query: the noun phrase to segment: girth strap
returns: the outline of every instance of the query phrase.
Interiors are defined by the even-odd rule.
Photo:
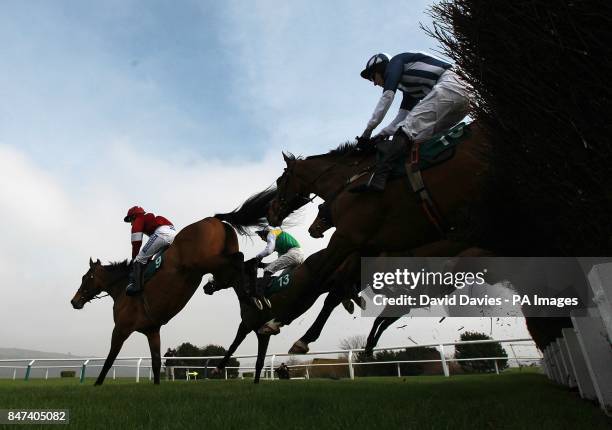
[[[419,197],[423,211],[427,217],[434,226],[442,238],[445,237],[445,222],[424,183],[421,171],[419,165],[419,142],[413,142],[410,151],[410,156],[405,164],[406,171],[408,180],[413,190]]]

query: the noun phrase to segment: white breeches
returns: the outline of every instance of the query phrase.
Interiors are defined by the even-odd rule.
[[[153,255],[163,247],[171,245],[177,233],[173,226],[159,226],[149,238],[146,244],[141,249],[138,255],[136,256],[135,261],[142,264],[146,264]]]
[[[400,124],[406,134],[419,142],[428,139],[437,134],[447,130],[462,120],[468,113],[470,97],[469,92],[469,87],[453,70],[447,70],[442,74],[434,87],[408,114],[406,118]]]
[[[268,272],[274,273],[284,269],[297,266],[301,264],[304,260],[304,255],[301,248],[292,248],[286,253],[282,255],[277,259],[266,266],[264,270]]]

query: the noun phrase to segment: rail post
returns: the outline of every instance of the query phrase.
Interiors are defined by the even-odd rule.
[[[45,380],[48,380],[49,370],[50,369],[46,368],[45,375]]]
[[[85,379],[86,370],[87,364],[88,364],[90,360],[85,360],[82,365],[81,368],[80,379],[80,383],[83,383]]]
[[[444,346],[445,345],[441,344],[439,346],[439,350],[441,361],[442,366],[444,374],[445,377],[449,377],[450,375],[448,366],[445,358],[444,351]]]
[[[400,377],[401,377],[401,371],[400,364],[398,361],[397,366],[397,376]]]
[[[14,368],[13,373],[13,378],[11,379],[16,380],[16,374],[17,370],[18,369]]]
[[[137,362],[136,375],[136,383],[139,383],[140,377],[140,369],[143,358],[139,358]]]
[[[510,348],[515,359],[518,367],[519,367],[519,370],[522,370],[522,367],[520,362],[517,356],[512,344],[509,344]]]
[[[204,379],[208,379],[208,370],[210,359],[210,358],[205,361],[204,374]]]
[[[149,368],[149,380],[152,380],[152,368]]]
[[[36,360],[31,360],[27,366],[24,380],[27,381],[28,381],[30,376],[31,370],[32,365],[34,364]]]
[[[494,363],[496,374],[499,375],[499,369],[497,361],[498,360],[494,360]]]
[[[270,376],[273,381],[275,379],[274,374],[274,367],[276,355],[274,353],[271,357],[270,366]]]
[[[113,365],[112,371],[113,369],[113,380],[117,379],[116,378],[116,369]]]
[[[349,372],[349,376],[351,380],[354,380],[354,376],[353,359],[353,351],[351,350],[349,350],[348,355],[348,362]]]
[[[228,373],[227,368],[224,368],[224,376],[227,381],[228,378]]]

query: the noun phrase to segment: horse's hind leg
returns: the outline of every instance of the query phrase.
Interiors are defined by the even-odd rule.
[[[123,331],[116,326],[115,326],[113,330],[111,341],[111,346],[110,351],[107,357],[100,373],[94,385],[98,386],[102,384],[108,372],[115,360],[124,342],[129,336],[132,333]]]
[[[160,328],[158,327],[146,333],[148,341],[151,354],[152,366],[154,381],[155,384],[159,384],[160,382],[161,355],[160,350]]]
[[[261,371],[262,370],[270,338],[270,336],[268,335],[257,334],[258,342],[258,357],[257,355],[255,374],[254,383],[258,384],[260,379]]]
[[[383,317],[383,320],[379,326],[374,338],[373,344],[371,345],[370,354],[371,355],[373,351],[373,348],[377,345],[379,340],[382,335],[386,330],[389,327],[398,320],[401,318],[399,317]]]
[[[238,347],[243,341],[249,332],[250,330],[242,321],[239,326],[234,340],[222,360],[217,364],[216,369],[217,372],[224,368],[231,357]]]
[[[376,335],[385,317],[377,317],[374,321],[373,325],[367,338],[364,354],[368,357],[372,356],[373,349],[376,345],[378,339],[377,339]]]
[[[302,354],[308,352],[308,344],[315,341],[319,338],[322,331],[325,325],[335,308],[341,303],[343,296],[342,292],[333,289],[327,296],[324,302],[324,304],[316,319],[304,335],[297,341],[293,345],[289,351],[289,353]]]

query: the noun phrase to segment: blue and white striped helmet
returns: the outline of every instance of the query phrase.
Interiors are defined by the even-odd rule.
[[[360,74],[363,79],[371,80],[377,68],[381,66],[386,66],[390,60],[390,56],[385,53],[378,53],[374,55],[367,61],[365,69]]]

